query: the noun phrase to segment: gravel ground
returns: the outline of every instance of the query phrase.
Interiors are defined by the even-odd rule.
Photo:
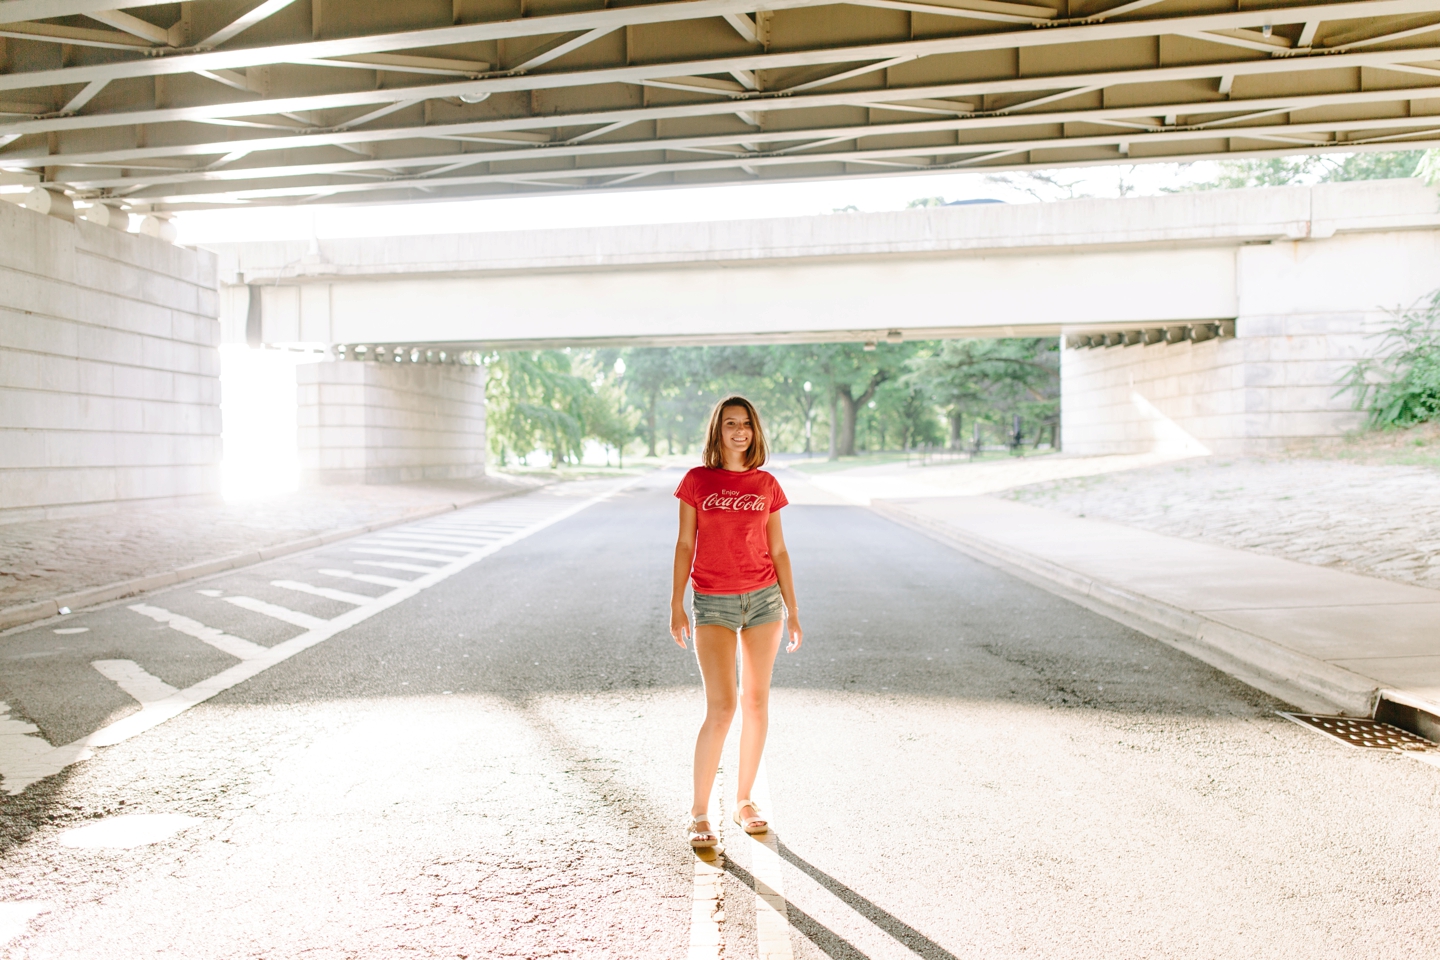
[[[1309,459],[1232,459],[1208,458],[1104,475],[1021,486],[1002,496],[1079,516],[1102,518],[1165,534],[1440,589],[1440,471],[1432,467]]]

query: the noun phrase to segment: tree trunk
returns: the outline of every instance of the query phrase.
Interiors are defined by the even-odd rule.
[[[837,452],[833,459],[837,456],[855,456],[855,444],[857,409],[858,404],[856,399],[852,397],[849,385],[837,389],[836,396],[841,422],[841,433]]]
[[[952,450],[959,450],[962,445],[962,415],[958,407],[951,409],[949,420],[950,432],[950,440],[949,445]]]
[[[832,389],[831,417],[830,415],[828,460],[837,460],[840,452],[839,393],[839,387]]]
[[[651,393],[648,399],[647,422],[647,434],[648,456],[652,458],[657,457],[657,419],[658,391]]]

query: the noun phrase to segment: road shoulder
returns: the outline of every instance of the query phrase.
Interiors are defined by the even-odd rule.
[[[1440,714],[1440,644],[1434,637],[1433,624],[1440,621],[1440,592],[1164,535],[984,496],[873,500],[872,510],[1169,644],[1249,684],[1307,710],[1369,716],[1382,693]]]

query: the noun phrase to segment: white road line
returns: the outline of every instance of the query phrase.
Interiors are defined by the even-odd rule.
[[[278,587],[355,605],[362,605],[374,601],[375,597],[358,594],[336,589],[316,586],[294,580],[277,580],[270,582],[272,586]]]
[[[29,785],[93,755],[94,748],[115,745],[166,722],[217,695],[387,609],[413,597],[512,544],[568,518],[643,480],[642,474],[537,521],[483,549],[471,553],[394,590],[366,606],[358,607],[298,636],[263,650],[262,656],[242,662],[158,702],[144,704],[141,710],[106,726],[85,737],[34,755],[0,753],[0,776],[7,794],[18,795]],[[159,608],[139,604],[131,607],[158,611],[158,619],[176,626],[175,621],[185,620]],[[212,629],[187,621],[204,630]]]
[[[317,629],[331,621],[246,596],[237,596],[224,597],[225,601],[238,607],[307,629]]]
[[[354,564],[428,574],[442,568],[438,567],[430,567],[398,562],[355,560]]]
[[[398,534],[387,536],[385,540],[419,546],[434,544],[440,546],[462,546],[468,549],[484,546],[503,535],[497,532],[489,536],[463,536],[452,534]],[[380,542],[377,540],[365,542]]]
[[[444,556],[414,551],[370,547],[372,548],[352,547],[349,552],[374,555],[400,557],[431,561],[437,563],[448,563],[456,558],[452,556]]]
[[[130,610],[148,617],[196,639],[200,640],[240,660],[255,660],[268,656],[271,649],[245,639],[227,634],[216,628],[206,626],[192,619],[175,614],[162,608],[141,603],[129,606]]]
[[[751,796],[771,825],[771,829],[762,834],[751,836],[741,833],[750,843],[753,876],[755,880],[756,933],[759,960],[793,960],[787,905],[784,897],[783,864],[778,851],[778,838],[774,829],[774,813],[771,807],[766,767],[762,758]]]
[[[697,855],[695,859],[692,901],[692,913],[688,956],[688,960],[719,960],[723,949],[722,924],[724,918],[723,907],[723,862],[721,854],[712,853],[707,856]]]
[[[390,587],[402,587],[408,585],[409,581],[375,575],[359,574],[348,571],[333,569],[322,569],[317,572],[325,575]]]
[[[427,540],[423,541],[405,537],[387,537],[369,538],[357,541],[361,544],[406,549],[443,551],[443,554],[462,554],[485,544],[463,546],[452,543],[440,543]]]
[[[116,684],[120,689],[143,705],[161,701],[178,692],[176,688],[149,673],[133,661],[121,659],[93,661],[91,665],[104,676]]]
[[[720,960],[723,950],[724,899],[723,894],[724,859],[720,848],[695,851],[691,926],[687,960]],[[721,774],[718,770],[709,806],[715,818],[710,824],[719,835],[723,816],[720,800]]]

